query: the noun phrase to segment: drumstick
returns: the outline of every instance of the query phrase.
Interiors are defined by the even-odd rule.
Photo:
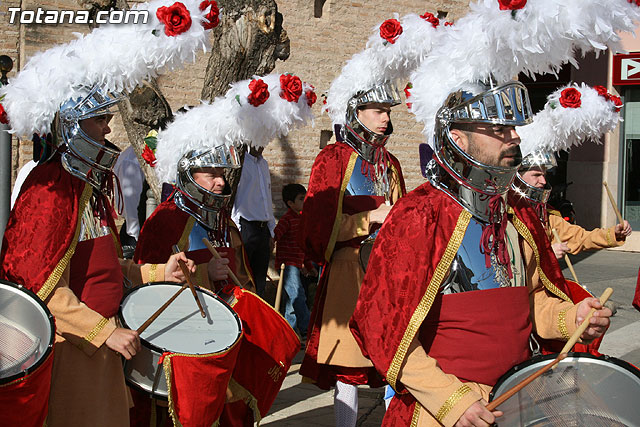
[[[139,335],[142,334],[153,321],[155,321],[158,316],[180,295],[182,291],[186,289],[188,285],[185,282],[180,289],[155,312],[136,330]]]
[[[283,278],[285,266],[284,262],[282,265],[281,263],[280,274],[276,295],[275,303],[274,306],[275,310],[279,312],[283,282]]]
[[[622,216],[619,210],[611,192],[606,181],[603,182],[603,183],[608,195],[608,197],[615,212],[619,222],[623,227],[624,225],[624,221]]]
[[[189,271],[186,265],[182,260],[178,259],[177,261],[180,268],[192,293],[193,297],[194,297],[201,315],[205,319],[206,315],[200,302],[196,292],[195,287],[192,282]],[[180,253],[180,251],[177,245],[174,245],[173,248],[174,254]]]
[[[570,260],[567,254],[565,253],[564,255],[564,259],[572,274],[575,281],[575,282],[579,284],[579,281],[577,277],[576,273]],[[556,229],[555,228],[551,230],[554,235],[556,240],[560,243],[562,243],[562,242],[560,238]]]
[[[216,259],[220,259],[222,258],[215,248],[212,245],[208,239],[204,238],[202,240],[203,242],[212,254]],[[225,265],[228,274],[236,285],[242,288],[244,288],[237,277],[229,267],[228,265]]]
[[[585,319],[572,335],[556,358],[551,362],[526,378],[491,402],[486,406],[487,410],[492,411],[534,380],[555,366],[568,355],[568,351],[573,347],[579,338],[589,325],[589,321],[596,309],[592,308]],[[605,303],[611,295],[613,291],[611,288],[607,288],[600,297],[601,304]]]

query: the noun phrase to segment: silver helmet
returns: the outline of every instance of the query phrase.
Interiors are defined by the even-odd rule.
[[[114,116],[113,106],[122,99],[122,95],[103,91],[98,85],[87,90],[86,95],[67,101],[61,105],[58,115],[58,129],[63,142],[62,163],[63,167],[71,174],[87,182],[97,189],[102,190],[105,182],[105,177],[110,174],[120,152],[115,146],[109,147],[88,135],[81,127],[81,121],[87,119],[100,116]]]
[[[451,179],[442,176],[438,185],[448,192],[466,208],[473,212],[481,219],[486,220],[488,214],[481,201],[488,201],[489,197],[506,193],[510,187],[519,166],[505,167],[486,165],[475,159],[460,148],[454,141],[450,132],[453,125],[483,123],[508,126],[520,126],[530,123],[532,114],[527,90],[521,82],[512,81],[505,84],[487,89],[476,95],[463,91],[451,93],[436,115],[434,147],[435,160],[447,173]]]
[[[390,119],[385,134],[378,134],[368,128],[362,123],[358,117],[358,109],[371,104],[387,104],[392,107],[401,103],[398,90],[394,83],[390,82],[385,82],[375,86],[364,92],[360,92],[355,95],[348,101],[346,113],[346,121],[343,131],[343,138],[345,142],[351,146],[366,160],[373,164],[376,148],[385,145],[389,137],[393,131],[393,127]]]
[[[222,194],[212,192],[198,184],[194,178],[193,173],[204,168],[222,168],[226,171],[239,168],[241,164],[236,148],[232,145],[219,145],[212,148],[190,150],[181,157],[177,166],[176,186],[178,190],[175,195],[175,203],[179,208],[188,213],[209,230],[216,230],[218,223],[218,215],[220,211],[228,206],[231,198],[231,190],[225,179],[225,188]]]
[[[542,189],[531,185],[524,180],[523,174],[532,169],[537,168],[546,173],[548,170],[557,166],[557,162],[554,153],[547,151],[538,150],[531,153],[524,157],[512,186],[515,192],[522,196],[535,205],[539,204],[544,205],[548,202],[551,192],[551,186],[547,183]]]

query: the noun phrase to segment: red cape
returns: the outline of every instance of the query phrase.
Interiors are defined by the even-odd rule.
[[[78,213],[86,206],[92,193],[92,189],[90,185],[66,172],[61,165],[59,157],[55,156],[52,160],[33,169],[23,184],[21,192],[10,215],[4,235],[2,250],[0,254],[0,277],[24,286],[36,293],[42,300],[46,299],[59,280],[74,252],[78,239],[80,220]]]
[[[188,221],[192,217],[177,207],[172,198],[162,203],[156,208],[152,214],[144,223],[139,235],[133,260],[138,264],[149,263],[157,264],[161,263],[165,263],[172,254],[172,245],[178,243],[184,232]]]
[[[317,156],[312,169],[307,194],[304,202],[301,221],[301,246],[304,250],[306,258],[321,264],[329,261],[335,245],[335,237],[332,237],[338,211],[342,206],[344,191],[348,182],[343,182],[349,166],[352,155],[356,154],[353,148],[342,142],[336,142],[325,147]],[[390,155],[392,166],[398,172],[402,194],[406,193],[403,177],[399,162],[394,156]]]
[[[363,352],[373,363],[376,368],[398,392],[404,392],[403,386],[396,381],[400,366],[405,357],[410,343],[417,333],[428,313],[462,240],[471,215],[442,191],[437,190],[430,183],[426,183],[398,201],[385,221],[374,246],[356,308],[350,322],[351,329]],[[533,210],[526,205],[518,203],[514,206],[513,224],[523,238],[531,243],[542,259],[539,271],[545,286],[549,291],[565,300],[569,299],[563,291],[566,285],[557,262],[550,259],[551,249],[539,219]]]

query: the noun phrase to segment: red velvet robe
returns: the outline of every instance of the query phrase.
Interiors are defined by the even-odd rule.
[[[385,425],[409,425],[416,401],[396,379],[410,343],[415,337],[429,312],[461,242],[470,216],[461,206],[443,192],[436,189],[429,183],[425,183],[399,201],[388,216],[375,243],[357,305],[350,323],[351,329],[365,356],[371,359],[375,367],[395,389],[402,404],[396,404],[389,408],[385,417]],[[566,285],[541,223],[535,212],[527,205],[514,200],[512,221],[521,236],[537,247],[544,284],[549,292],[567,301]]]
[[[320,388],[327,389],[335,384],[336,379],[347,383],[381,385],[380,379],[372,368],[344,367],[318,363],[318,348],[332,254],[336,248],[336,243],[339,227],[339,217],[342,213],[351,214],[374,209],[385,201],[380,197],[360,196],[350,197],[345,201],[345,191],[355,156],[355,150],[343,142],[337,142],[324,148],[317,157],[312,168],[309,186],[303,207],[301,225],[301,246],[304,250],[306,257],[323,266],[322,275],[318,285],[308,333],[308,341],[304,360],[301,369],[302,375],[313,380]],[[392,170],[396,171],[399,182],[401,195],[407,193],[398,159],[391,155]],[[353,239],[340,244],[357,247],[360,242]]]

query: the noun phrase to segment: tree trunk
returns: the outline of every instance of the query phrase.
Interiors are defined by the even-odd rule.
[[[290,55],[290,42],[286,32],[282,25],[283,19],[274,0],[218,0],[221,13],[220,25],[213,29],[213,45],[206,72],[201,96],[203,100],[211,100],[226,93],[231,83],[250,78],[255,75],[269,74],[275,67],[276,60],[285,61]],[[240,177],[241,169],[229,171],[227,179],[232,188],[232,205]],[[242,161],[246,150],[244,145],[241,149]]]
[[[219,0],[220,16],[220,25],[213,29],[213,42],[201,96],[203,100],[211,100],[227,92],[229,85],[233,82],[268,73],[274,69],[276,60],[287,60],[290,51],[288,35],[282,26],[283,17],[277,10],[277,6],[274,0]],[[148,182],[159,202],[161,189],[153,169],[140,157],[144,147],[144,138],[148,132],[171,117],[172,113],[168,103],[154,80],[146,85],[133,91],[126,100],[120,103],[119,108],[128,138],[135,151]],[[112,8],[125,10],[129,8],[124,0],[78,0],[79,4],[90,11],[94,18],[99,10],[108,10]],[[230,172],[227,177],[235,195],[241,169]],[[244,159],[244,148],[240,157]]]

